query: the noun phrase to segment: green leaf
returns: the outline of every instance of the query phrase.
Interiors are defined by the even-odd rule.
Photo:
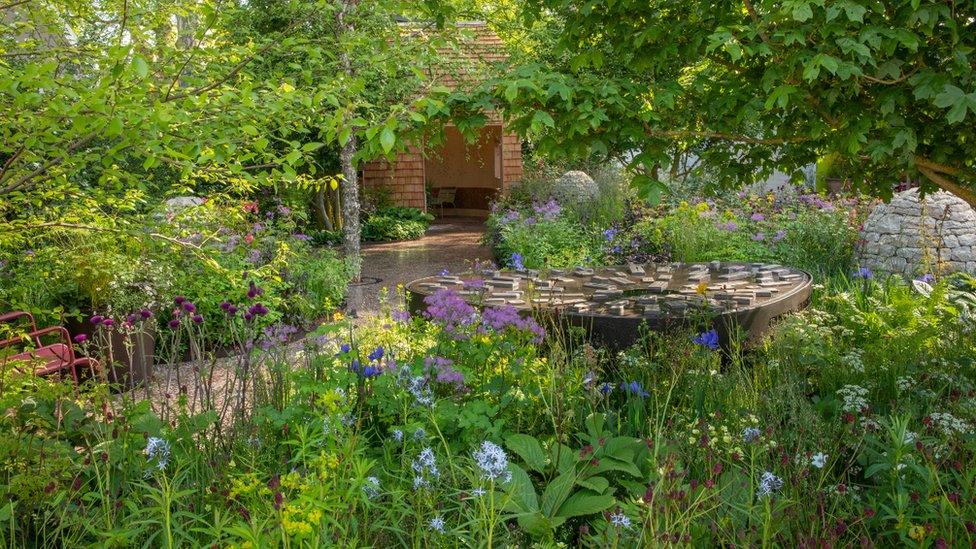
[[[512,474],[512,479],[504,485],[504,490],[511,496],[506,504],[505,509],[511,512],[522,513],[537,511],[539,507],[538,499],[532,482],[526,471],[517,465],[510,465],[509,469]]]
[[[241,126],[241,130],[245,133],[252,136],[256,136],[258,135],[258,131],[256,127],[252,125],[248,124]]]
[[[597,476],[581,479],[576,482],[581,486],[589,489],[599,494],[604,493],[609,487],[609,482],[605,477]]]
[[[324,144],[320,142],[309,142],[302,145],[301,150],[304,152],[309,152],[314,151],[324,146]]]
[[[393,148],[396,141],[396,137],[393,129],[386,125],[380,133],[379,139],[382,148],[385,153],[389,153]]]
[[[803,22],[808,20],[813,17],[813,13],[810,4],[803,2],[795,5],[792,12],[792,16],[796,21]]]
[[[512,83],[508,84],[504,91],[504,96],[506,100],[510,103],[514,101],[518,94],[518,87],[517,83]]]
[[[142,56],[137,55],[133,57],[132,64],[136,74],[141,78],[145,78],[148,74],[149,70],[149,67],[146,61]]]
[[[935,97],[934,104],[941,108],[946,108],[961,102],[966,93],[963,90],[951,84],[946,84],[943,90],[944,91]]]
[[[600,495],[582,491],[571,495],[560,507],[556,515],[560,517],[567,518],[589,515],[601,512],[613,505],[615,500],[612,496],[606,495]]]
[[[570,494],[575,483],[576,471],[570,470],[559,475],[549,483],[542,495],[541,508],[542,513],[549,517],[555,516],[555,511],[560,507]]]
[[[512,434],[505,438],[505,444],[523,460],[530,469],[541,473],[545,472],[547,465],[547,457],[541,445],[536,438],[525,434]]]

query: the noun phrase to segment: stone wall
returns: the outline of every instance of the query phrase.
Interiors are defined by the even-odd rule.
[[[895,195],[889,203],[876,206],[865,221],[859,253],[860,266],[881,272],[896,273],[910,276],[939,271],[965,271],[976,274],[976,212],[965,202],[951,193],[940,191],[920,199],[917,189],[911,189]]]

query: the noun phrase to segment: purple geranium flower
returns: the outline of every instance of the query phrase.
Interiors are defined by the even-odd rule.
[[[757,222],[761,222],[765,220],[765,218],[763,214],[758,212],[753,214],[750,218],[752,221]]]

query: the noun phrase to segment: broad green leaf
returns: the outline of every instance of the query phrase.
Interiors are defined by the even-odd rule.
[[[581,491],[571,495],[560,507],[556,515],[560,517],[568,518],[589,515],[601,512],[613,505],[615,500],[612,496],[596,494],[585,491]]]
[[[542,473],[547,469],[547,457],[540,443],[532,436],[524,434],[512,434],[505,438],[505,444],[523,460],[530,469]]]
[[[379,140],[382,148],[384,152],[388,153],[392,150],[394,146],[396,141],[396,137],[393,129],[388,126],[383,128],[380,134]]]
[[[539,510],[539,504],[533,483],[525,470],[514,464],[509,466],[509,469],[512,474],[512,479],[502,487],[510,496],[506,505],[506,510],[511,512],[522,513],[533,512]]]
[[[137,55],[133,57],[132,64],[136,74],[141,78],[145,78],[148,74],[149,68],[147,61],[141,56]]]
[[[806,21],[813,17],[813,13],[810,4],[805,2],[800,2],[795,5],[792,12],[792,16],[794,20],[802,22]]]
[[[555,516],[555,512],[569,496],[575,484],[576,471],[570,470],[555,477],[548,485],[543,493],[541,503],[541,510],[543,514],[549,517]]]

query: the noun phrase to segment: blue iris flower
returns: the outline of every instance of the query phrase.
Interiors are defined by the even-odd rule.
[[[692,339],[693,343],[706,347],[712,350],[717,350],[719,347],[719,336],[715,328],[699,334]]]
[[[384,350],[382,346],[376,348],[373,352],[368,355],[368,359],[371,361],[377,361],[381,359],[384,355]]]
[[[854,277],[857,278],[867,280],[871,279],[875,276],[871,269],[865,267],[861,267],[854,273]]]

